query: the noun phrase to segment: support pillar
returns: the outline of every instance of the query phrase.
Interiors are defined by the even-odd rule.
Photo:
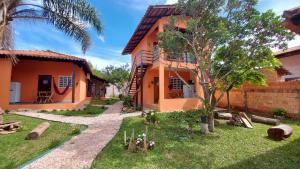
[[[0,96],[0,108],[2,108],[4,110],[9,108],[10,90],[11,75],[12,71],[12,61],[11,63],[10,59],[0,59],[0,75],[1,79]]]
[[[76,83],[76,65],[77,64],[73,63],[72,70],[72,103],[75,103],[75,97]]]

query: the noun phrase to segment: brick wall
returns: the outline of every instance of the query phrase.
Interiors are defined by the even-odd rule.
[[[287,110],[289,117],[296,118],[300,119],[300,81],[292,81],[290,82],[271,82],[265,87],[261,86],[257,86],[245,84],[241,88],[237,89],[233,89],[230,93],[230,103],[233,108],[256,113],[266,116],[272,116],[272,111],[277,108],[283,108]],[[219,106],[223,107],[227,107],[227,98],[225,94],[220,103]]]

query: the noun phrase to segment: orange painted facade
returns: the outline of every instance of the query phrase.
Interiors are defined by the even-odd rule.
[[[30,59],[23,60],[21,59],[17,64],[13,65],[10,60],[6,59],[0,58],[0,75],[1,79],[0,96],[0,107],[3,109],[13,110],[22,109],[75,109],[80,106],[87,101],[91,99],[87,97],[87,83],[88,85],[87,73],[80,67],[76,63],[75,96],[75,101],[76,102],[72,103],[72,87],[69,88],[67,92],[63,95],[58,95],[54,89],[53,84],[51,84],[51,90],[53,94],[53,99],[54,103],[48,104],[36,104],[38,92],[38,79],[39,75],[51,75],[54,79],[57,85],[59,84],[59,76],[72,76],[72,72],[73,62],[46,61],[40,60],[28,60]],[[20,103],[14,104],[9,104],[10,92],[10,86],[11,82],[17,82],[21,84],[20,99]],[[66,88],[59,88],[60,91],[62,91]]]
[[[201,103],[200,99],[196,98],[197,95],[201,95],[201,88],[194,75],[190,73],[187,68],[191,69],[191,68],[195,67],[195,64],[184,62],[179,62],[169,61],[163,53],[159,51],[159,58],[153,59],[154,56],[152,54],[152,61],[150,65],[147,69],[143,78],[143,86],[141,90],[144,90],[138,92],[138,105],[143,105],[143,108],[153,108],[158,110],[162,112],[168,112],[175,111],[188,110],[195,109],[201,107]],[[157,34],[164,31],[164,26],[168,24],[169,18],[167,17],[162,17],[155,23],[132,52],[132,64],[134,64],[135,57],[138,57],[141,51],[149,51],[153,54],[154,45],[158,42],[157,38]],[[170,78],[179,78],[174,72],[173,68],[179,68],[179,74],[186,82],[193,81],[195,93],[195,96],[192,98],[184,98],[183,89],[170,89]],[[158,83],[159,89],[159,96],[158,103],[155,103],[155,78],[159,79]],[[184,29],[186,24],[184,19],[179,19],[176,26]],[[136,100],[136,97],[133,99]],[[176,94],[178,95],[176,98]]]

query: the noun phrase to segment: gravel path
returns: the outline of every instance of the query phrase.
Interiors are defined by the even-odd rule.
[[[56,115],[44,115],[40,113],[35,113],[37,114],[27,112],[21,113],[15,113],[17,114],[40,118],[50,120],[70,123],[83,124],[87,124],[88,128],[79,135],[74,137],[69,141],[42,157],[24,167],[24,169],[79,169],[90,168],[91,164],[98,154],[115,135],[118,131],[122,122],[123,117],[120,114],[122,107],[122,102],[119,102],[109,107],[105,112],[103,112],[100,116],[92,118],[82,117],[63,117]]]

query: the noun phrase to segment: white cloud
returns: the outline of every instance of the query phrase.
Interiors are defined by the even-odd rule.
[[[167,0],[165,4],[174,4],[178,2],[178,0]]]
[[[103,35],[99,35],[98,38],[103,42],[105,42],[105,37]]]
[[[124,62],[116,60],[103,59],[103,58],[91,56],[85,56],[84,58],[88,60],[88,61],[92,63],[92,64],[96,69],[100,69],[100,70],[104,68],[109,65],[120,66],[118,65],[123,65],[129,62]]]

